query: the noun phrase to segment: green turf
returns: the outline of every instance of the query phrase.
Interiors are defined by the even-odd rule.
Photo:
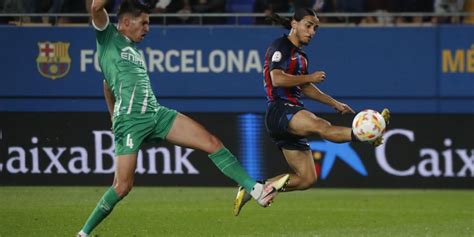
[[[402,190],[330,189],[315,189],[308,191],[281,194],[270,208],[265,209],[258,206],[253,202],[246,206],[239,217],[232,216],[232,204],[235,190],[230,188],[151,188],[137,187],[132,192],[94,232],[94,236],[323,236],[474,236],[474,191]],[[79,230],[104,191],[106,187],[0,187],[0,236],[73,236]]]

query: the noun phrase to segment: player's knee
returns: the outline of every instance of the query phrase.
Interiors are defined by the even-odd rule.
[[[317,124],[312,125],[311,129],[312,133],[315,133],[323,137],[327,134],[329,130],[332,125],[329,121],[324,120],[320,120]]]
[[[119,197],[123,198],[123,197],[127,196],[130,191],[132,190],[133,186],[133,184],[128,182],[117,182],[114,187],[115,190]]]
[[[301,185],[301,187],[300,185],[301,190],[305,190],[310,188],[313,187],[314,183],[315,185],[316,180],[314,179],[310,180],[309,178],[308,180],[304,180]]]
[[[311,188],[316,183],[317,179],[317,175],[313,174],[312,174],[310,175],[309,175],[302,177],[302,181],[300,187],[300,188],[304,190],[307,189]]]
[[[215,152],[221,149],[223,146],[222,142],[216,136],[212,135],[210,135],[208,143],[206,152],[208,152],[210,154]]]
[[[316,129],[317,133],[322,137],[325,138],[328,134],[332,125],[330,122],[326,121],[319,123],[319,125]]]

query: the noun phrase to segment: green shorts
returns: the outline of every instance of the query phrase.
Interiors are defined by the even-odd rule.
[[[160,105],[156,113],[120,115],[114,118],[113,125],[113,129],[115,141],[115,156],[137,153],[143,142],[157,142],[165,139],[170,130],[177,115],[177,111],[165,107]]]

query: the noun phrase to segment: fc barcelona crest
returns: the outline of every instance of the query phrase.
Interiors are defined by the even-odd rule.
[[[38,70],[43,77],[49,78],[53,80],[64,77],[69,71],[71,63],[71,59],[68,52],[69,47],[70,43],[61,42],[57,42],[53,43],[47,41],[47,42],[38,42],[39,51],[39,55],[36,59],[37,65]]]

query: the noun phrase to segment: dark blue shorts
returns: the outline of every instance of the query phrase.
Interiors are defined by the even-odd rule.
[[[276,100],[269,103],[267,109],[265,117],[265,124],[267,131],[272,138],[280,149],[295,150],[309,150],[308,140],[304,137],[299,136],[292,134],[288,132],[289,123],[293,116],[295,114],[301,110],[305,110],[305,108],[300,106],[294,105],[286,101],[282,100]]]

